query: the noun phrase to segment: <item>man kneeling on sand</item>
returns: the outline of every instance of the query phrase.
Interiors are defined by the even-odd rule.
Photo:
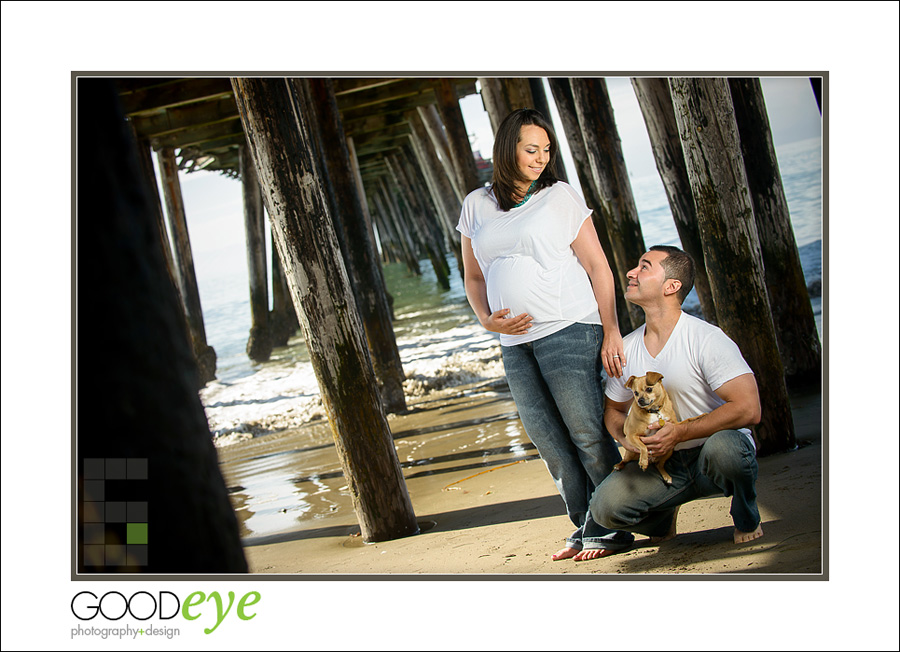
[[[763,535],[756,499],[757,466],[755,444],[747,427],[759,423],[761,410],[756,380],[735,343],[718,328],[683,312],[680,307],[693,286],[693,262],[689,255],[674,247],[656,246],[641,257],[637,267],[629,272],[625,299],[644,308],[645,324],[624,338],[625,372],[620,378],[608,378],[606,389],[605,425],[614,438],[627,449],[637,452],[625,439],[623,426],[634,395],[624,384],[628,376],[642,376],[653,370],[663,376],[663,383],[682,420],[708,413],[689,423],[667,423],[642,439],[653,458],[675,450],[665,465],[673,484],[666,484],[653,464],[644,472],[635,461],[608,476],[595,490],[590,505],[593,520],[608,528],[645,534],[655,543],[675,537],[678,507],[686,502],[706,496],[723,495],[732,497],[731,513],[735,527],[734,540],[737,544],[755,539]]]

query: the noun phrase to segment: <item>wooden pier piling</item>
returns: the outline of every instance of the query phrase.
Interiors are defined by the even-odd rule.
[[[388,214],[380,193],[380,189],[370,189],[365,192],[369,205],[369,210],[374,225],[378,232],[381,249],[381,261],[387,264],[405,261],[399,237]]]
[[[565,137],[569,145],[586,203],[592,210],[592,220],[614,277],[616,292],[616,309],[621,333],[627,333],[633,330],[643,322],[643,316],[630,308],[624,297],[624,289],[627,285],[626,273],[637,261],[620,262],[621,255],[617,257],[608,218],[602,209],[604,203],[596,180],[591,170],[584,132],[576,108],[570,80],[566,78],[550,78],[549,83],[561,120]]]
[[[405,224],[412,251],[416,252],[416,257],[423,255],[428,258],[440,286],[445,289],[449,289],[449,268],[440,245],[434,241],[429,218],[431,212],[415,189],[417,184],[411,178],[411,172],[406,163],[405,151],[388,155],[385,159],[389,172],[389,177],[400,200],[397,204],[398,213]]]
[[[591,173],[598,192],[599,210],[607,226],[611,248],[622,289],[628,285],[625,275],[637,262],[646,249],[615,123],[612,107],[604,78],[571,78],[570,82],[576,111],[581,129]],[[632,326],[644,322],[640,307],[628,303]]]
[[[82,78],[77,81],[77,147],[78,309],[77,378],[79,398],[77,416],[78,547],[76,554],[78,571],[88,573],[222,574],[247,572],[236,519],[228,496],[205,415],[197,393],[198,373],[190,336],[185,327],[182,306],[167,271],[154,203],[139,167],[135,142],[111,80]],[[143,553],[108,538],[116,532],[102,529],[99,539],[87,535],[85,523],[86,501],[110,501],[113,497],[88,493],[88,459],[103,473],[98,484],[127,481],[136,500],[145,501],[148,538]]]
[[[388,413],[398,413],[406,410],[403,382],[405,378],[392,325],[390,308],[374,245],[363,209],[363,200],[359,196],[340,115],[331,82],[325,79],[311,79],[308,83],[316,109],[322,142],[322,162],[331,187],[336,220],[344,230],[346,255],[354,272],[355,294],[382,400]],[[296,86],[304,82],[295,79],[290,82]]]
[[[408,140],[398,151],[395,157],[405,179],[404,190],[409,194],[411,201],[409,205],[415,209],[422,245],[432,263],[440,286],[447,291],[450,287],[449,279],[450,267],[446,258],[445,233],[441,228],[439,212],[436,207],[433,195],[428,191],[428,187],[411,145]]]
[[[263,200],[255,168],[245,145],[240,148],[240,166],[250,297],[251,319],[251,328],[246,348],[247,355],[255,362],[263,362],[270,358],[273,347],[268,320],[268,288],[266,250],[266,241]]]
[[[377,180],[378,187],[376,196],[376,201],[380,200],[384,214],[397,236],[397,242],[408,269],[415,275],[421,275],[418,251],[415,246],[405,219],[401,213],[399,206],[391,189],[392,180],[386,174]]]
[[[549,102],[542,78],[528,78],[528,82],[533,102],[532,107],[543,115],[547,121],[552,123],[553,120]],[[562,156],[558,155],[555,164],[557,178],[565,182],[570,183],[566,169],[565,163]],[[564,138],[566,134],[557,134],[558,138]]]
[[[441,164],[425,125],[418,111],[410,111],[407,116],[413,131],[411,142],[418,162],[439,217],[442,232],[454,254],[459,272],[463,275],[461,243],[456,229],[461,211],[461,204],[454,193],[450,180]]]
[[[437,106],[432,104],[428,106],[419,106],[416,110],[427,133],[433,149],[440,160],[460,208],[466,195],[464,187],[460,182],[460,176],[457,172],[450,153],[449,144]]]
[[[450,157],[461,189],[463,197],[480,186],[478,172],[473,153],[457,96],[452,83],[447,79],[440,79],[435,86],[435,94],[437,98],[437,108],[446,131]]]
[[[695,274],[694,285],[704,319],[711,324],[717,324],[715,305],[709,285],[694,205],[667,79],[663,78],[632,78],[632,85],[647,128],[657,170],[663,183],[671,211],[683,250],[693,257],[695,264]]]
[[[158,153],[158,159],[170,228],[174,245],[173,256],[175,262],[176,276],[191,336],[193,348],[200,374],[199,379],[202,387],[215,378],[216,356],[214,349],[207,342],[198,287],[195,272],[183,201],[173,147],[164,147]]]
[[[165,215],[159,193],[156,174],[154,169],[152,157],[152,148],[148,139],[139,137],[134,128],[134,123],[129,123],[132,130],[132,135],[136,141],[141,173],[145,181],[150,202],[153,208],[160,234],[160,239],[167,265],[167,270],[177,292],[178,290],[176,278],[175,264],[173,259],[167,230],[165,224]]]
[[[481,77],[477,79],[481,86],[481,96],[492,127],[492,131],[496,134],[498,128],[505,117],[515,110],[525,108],[536,108],[528,78],[513,78]],[[544,116],[549,120],[549,115]]]
[[[791,411],[765,281],[765,272],[731,96],[727,81],[722,78],[670,78],[669,82],[675,113],[694,201],[707,269],[720,327],[737,343],[756,376],[762,404],[762,420],[756,427],[759,454],[764,455],[793,449],[796,445]]]
[[[285,265],[292,297],[296,306],[339,454],[364,541],[379,541],[416,534],[418,527],[393,444],[391,434],[376,388],[375,376],[364,340],[363,330],[338,248],[316,164],[313,159],[309,119],[311,100],[307,82],[291,84],[283,79],[232,78],[234,94],[260,178],[277,245]]]
[[[761,83],[758,78],[730,78],[729,83],[753,207],[765,270],[765,276],[776,334],[788,385],[798,387],[821,385],[821,345],[799,255],[769,124]]]
[[[273,347],[281,347],[287,345],[288,341],[299,330],[299,322],[290,296],[290,292],[284,272],[279,253],[275,245],[274,236],[270,234],[270,245],[272,253],[272,288],[273,292],[272,307],[268,320]]]

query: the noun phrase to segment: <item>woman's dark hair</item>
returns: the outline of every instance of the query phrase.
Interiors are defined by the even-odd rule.
[[[491,188],[502,210],[507,211],[514,207],[522,198],[517,193],[516,182],[529,182],[519,170],[517,162],[516,151],[522,127],[533,125],[542,128],[547,134],[550,144],[550,158],[535,185],[533,193],[550,186],[557,181],[555,166],[558,154],[558,142],[552,127],[542,114],[534,109],[524,108],[512,112],[501,123],[496,133],[493,148],[493,172]]]

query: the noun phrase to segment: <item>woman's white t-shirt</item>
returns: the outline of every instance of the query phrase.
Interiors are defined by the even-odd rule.
[[[510,346],[536,340],[558,331],[575,322],[601,324],[600,315],[589,277],[571,247],[583,223],[592,212],[571,186],[559,181],[533,195],[522,206],[503,212],[490,189],[481,188],[470,193],[464,201],[457,230],[471,239],[474,253],[485,279],[490,310],[494,312],[506,308],[510,318],[527,312],[534,320],[528,333],[516,336],[500,334],[501,345]]]

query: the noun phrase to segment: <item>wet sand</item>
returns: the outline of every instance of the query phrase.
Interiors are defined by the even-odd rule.
[[[503,380],[441,390],[410,402],[409,413],[388,419],[421,531],[420,535],[381,543],[363,544],[326,422],[259,437],[219,449],[220,461],[241,526],[245,551],[252,574],[330,576],[396,575],[555,576],[607,574],[662,575],[702,574],[823,576],[823,464],[821,395],[815,393],[791,398],[797,439],[804,444],[796,451],[761,458],[757,490],[765,537],[743,544],[733,544],[729,497],[716,497],[688,503],[679,511],[678,537],[657,545],[639,534],[633,549],[607,558],[582,562],[549,560],[572,529],[557,490],[519,422],[514,405]]]

